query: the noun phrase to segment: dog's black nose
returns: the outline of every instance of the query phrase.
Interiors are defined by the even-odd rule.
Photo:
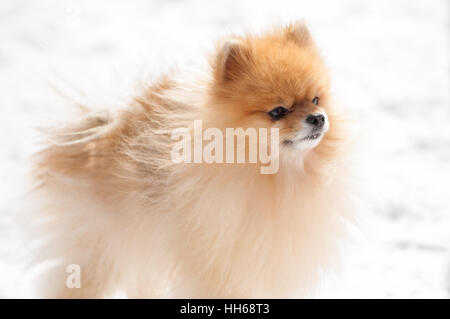
[[[319,129],[323,127],[325,123],[325,116],[319,113],[317,114],[313,114],[309,115],[306,119],[306,122],[313,125],[317,128],[319,128]]]

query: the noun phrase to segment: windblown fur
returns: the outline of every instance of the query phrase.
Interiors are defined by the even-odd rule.
[[[169,75],[144,88],[125,109],[100,113],[88,112],[65,127],[48,129],[48,145],[35,157],[36,207],[41,221],[39,235],[43,240],[36,262],[53,260],[45,275],[40,277],[39,294],[49,297],[93,298],[112,295],[122,289],[131,297],[255,297],[262,298],[301,297],[311,291],[321,269],[335,259],[336,247],[343,235],[343,221],[349,212],[348,168],[345,161],[345,122],[331,103],[326,69],[308,32],[303,25],[295,24],[260,36],[248,35],[219,42],[206,76],[187,83]],[[280,151],[280,170],[274,175],[259,175],[258,164],[174,164],[169,155],[174,142],[170,137],[171,130],[181,127],[192,127],[193,119],[202,119],[205,127],[279,127],[282,138],[291,136],[314,105],[306,104],[294,111],[296,116],[274,124],[265,113],[280,100],[289,103],[313,98],[317,90],[330,122],[330,128],[318,146],[308,152],[292,150],[283,145]],[[66,267],[70,264],[81,265],[81,288],[66,288]]]

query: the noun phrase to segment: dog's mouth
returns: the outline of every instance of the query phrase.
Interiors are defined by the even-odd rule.
[[[295,143],[297,143],[307,141],[311,141],[316,140],[320,138],[322,134],[320,133],[314,133],[316,134],[311,134],[304,137],[300,139],[293,140],[289,139],[283,141],[283,144],[288,145],[292,145]]]
[[[318,133],[310,134],[306,136],[299,139],[293,139],[295,140],[288,139],[283,141],[283,144],[287,146],[289,146],[298,147],[295,145],[299,145],[304,142],[310,142],[318,140],[323,136],[322,132],[320,132]]]
[[[301,141],[305,141],[318,139],[321,135],[321,133],[314,133],[316,134],[312,134],[305,137],[300,140]]]

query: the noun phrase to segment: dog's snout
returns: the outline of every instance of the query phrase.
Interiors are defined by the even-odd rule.
[[[323,127],[325,123],[325,116],[322,114],[318,113],[316,114],[310,114],[306,119],[306,121],[307,123],[312,125],[319,129]]]

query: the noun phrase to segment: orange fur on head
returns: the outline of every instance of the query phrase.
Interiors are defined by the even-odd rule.
[[[187,82],[167,77],[143,90],[126,109],[116,112],[88,114],[66,127],[50,130],[50,144],[37,156],[36,179],[40,182],[35,192],[41,217],[46,217],[39,234],[47,235],[39,260],[57,260],[42,279],[44,295],[55,297],[102,297],[123,288],[131,297],[254,297],[261,298],[298,297],[310,292],[320,270],[334,258],[337,243],[343,233],[343,220],[349,211],[346,164],[344,160],[345,123],[331,103],[327,70],[309,32],[303,24],[298,23],[258,36],[251,35],[237,36],[221,41],[211,61],[210,73],[206,77]],[[254,169],[260,164],[174,163],[169,156],[174,143],[170,136],[171,130],[182,127],[192,129],[193,120],[202,120],[205,128],[278,128],[280,133],[280,169],[275,174],[265,175]],[[326,114],[327,127],[314,142],[300,135],[310,129],[306,121],[307,116],[318,113]],[[70,289],[65,286],[67,264],[79,264],[82,270],[81,288]],[[281,118],[274,118],[271,110],[281,106],[287,113]]]

